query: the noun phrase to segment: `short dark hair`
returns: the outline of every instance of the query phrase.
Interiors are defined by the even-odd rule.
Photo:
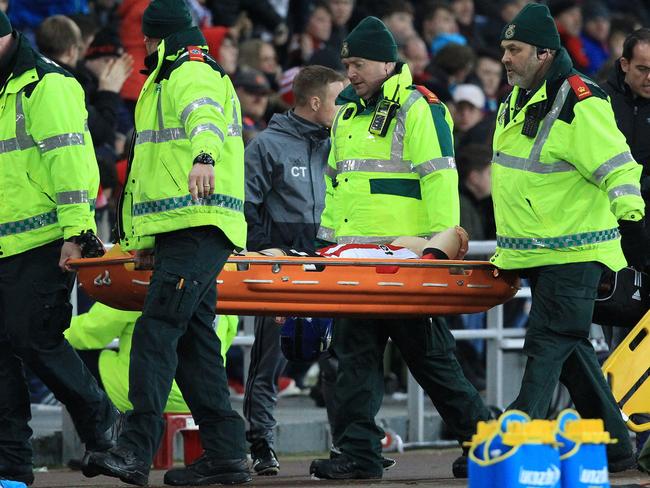
[[[46,57],[56,59],[63,55],[73,46],[80,47],[81,43],[81,31],[75,22],[67,16],[61,15],[55,15],[45,19],[40,25],[36,33],[36,41],[39,51]]]
[[[476,55],[474,51],[470,46],[451,43],[445,46],[437,52],[433,59],[433,63],[448,74],[455,74],[465,68],[474,66],[476,61]]]
[[[634,54],[633,52],[636,45],[640,43],[646,43],[650,44],[650,28],[641,28],[636,30],[627,36],[624,42],[623,46],[622,57],[628,60],[632,59]]]
[[[395,13],[407,13],[413,16],[415,12],[412,4],[407,0],[394,0],[385,3],[379,7],[379,18],[385,18]]]
[[[489,146],[485,144],[475,143],[470,143],[459,148],[456,154],[456,162],[460,181],[464,181],[472,171],[481,171],[490,166],[492,158],[492,152]]]
[[[345,80],[344,76],[338,72],[328,67],[317,65],[303,67],[293,80],[293,90],[295,98],[295,104],[302,107],[308,103],[310,97],[315,96],[323,97],[327,86],[331,83]]]

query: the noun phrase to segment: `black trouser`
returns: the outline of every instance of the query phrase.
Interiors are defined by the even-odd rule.
[[[277,401],[278,390],[277,385],[279,376],[286,367],[287,361],[281,350],[280,343],[280,332],[281,328],[276,322],[274,317],[256,316],[254,330],[255,338],[251,352],[251,358],[244,398],[244,414],[249,423],[249,429],[246,435],[249,442],[254,443],[260,439],[266,440],[270,446],[274,447],[274,435],[273,430],[277,424],[273,414]]]
[[[389,336],[401,352],[412,374],[428,395],[453,434],[460,441],[469,440],[475,431],[477,422],[489,419],[489,412],[476,390],[465,378],[454,354],[454,340],[443,318],[398,320],[370,320],[346,318],[335,320],[332,349],[339,362],[335,394],[337,409],[333,435],[334,443],[345,454],[352,457],[368,469],[381,473],[381,441],[385,432],[375,424],[375,417],[382,403],[384,387],[383,355]]]
[[[200,227],[186,229],[156,236],[154,269],[142,314],[135,324],[130,357],[129,384],[129,397],[134,409],[128,413],[125,430],[118,443],[135,452],[138,457],[149,464],[158,446],[163,432],[162,414],[174,377],[200,430],[202,444],[207,454],[218,458],[231,459],[245,457],[244,421],[231,407],[224,365],[220,350],[221,344],[213,328],[215,314],[216,292],[215,279],[234,247],[223,232],[215,227]]]
[[[524,352],[528,357],[519,395],[510,407],[526,411],[532,418],[547,418],[553,392],[559,380],[566,386],[579,413],[586,418],[599,418],[604,420],[605,428],[619,443],[608,445],[609,460],[618,460],[633,455],[627,429],[597,360],[595,352],[589,338],[589,334],[597,288],[603,268],[599,263],[587,262],[534,268],[525,271],[531,282],[532,304],[524,347]]]
[[[69,296],[74,275],[62,272],[58,266],[62,241],[58,241],[0,260],[0,475],[4,472],[31,470],[32,452],[29,440],[32,432],[27,423],[31,419],[29,395],[22,364],[28,366],[66,407],[82,440],[90,444],[110,427],[114,419],[113,407],[106,395],[98,386],[95,380],[63,335],[63,331],[69,326],[71,315]]]

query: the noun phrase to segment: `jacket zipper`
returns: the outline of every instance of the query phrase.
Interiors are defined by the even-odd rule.
[[[125,194],[130,174],[131,167],[134,155],[134,149],[136,137],[135,127],[133,133],[129,146],[127,162],[127,168],[125,182],[118,202],[116,220],[116,228],[117,232],[116,239],[117,242],[125,237],[122,214]]]

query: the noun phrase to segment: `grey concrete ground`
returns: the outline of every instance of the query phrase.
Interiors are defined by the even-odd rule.
[[[313,456],[297,456],[281,457],[281,473],[274,477],[264,477],[254,476],[250,485],[276,487],[311,486],[321,488],[350,485],[369,487],[373,486],[390,487],[414,486],[431,487],[467,487],[466,481],[452,479],[450,464],[460,451],[456,449],[446,449],[444,450],[413,450],[395,454],[398,464],[386,473],[382,481],[342,481],[334,482],[323,480],[310,480],[308,473],[308,467]],[[68,470],[54,470],[46,473],[37,473],[35,487],[40,488],[74,488],[81,487],[124,488],[128,486],[112,479],[102,476],[88,480],[79,473]],[[612,486],[620,487],[627,486],[641,486],[650,487],[650,478],[637,471],[628,471],[623,473],[612,475]],[[150,478],[150,487],[165,487],[162,482],[164,471],[153,471]]]

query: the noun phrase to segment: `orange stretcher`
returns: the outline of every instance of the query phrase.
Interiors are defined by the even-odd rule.
[[[224,314],[253,315],[343,316],[388,317],[469,313],[485,311],[512,298],[520,287],[516,274],[500,271],[488,262],[405,259],[368,259],[232,256],[216,281],[218,295],[217,312]],[[70,260],[71,267],[77,271],[80,287],[94,299],[112,307],[125,310],[142,310],[152,271],[134,270],[134,256],[119,250],[101,258]]]
[[[608,379],[614,397],[626,420],[628,428],[638,433],[650,430],[650,422],[640,422],[632,419],[633,414],[650,414],[650,311],[645,315],[611,354],[601,368]]]

